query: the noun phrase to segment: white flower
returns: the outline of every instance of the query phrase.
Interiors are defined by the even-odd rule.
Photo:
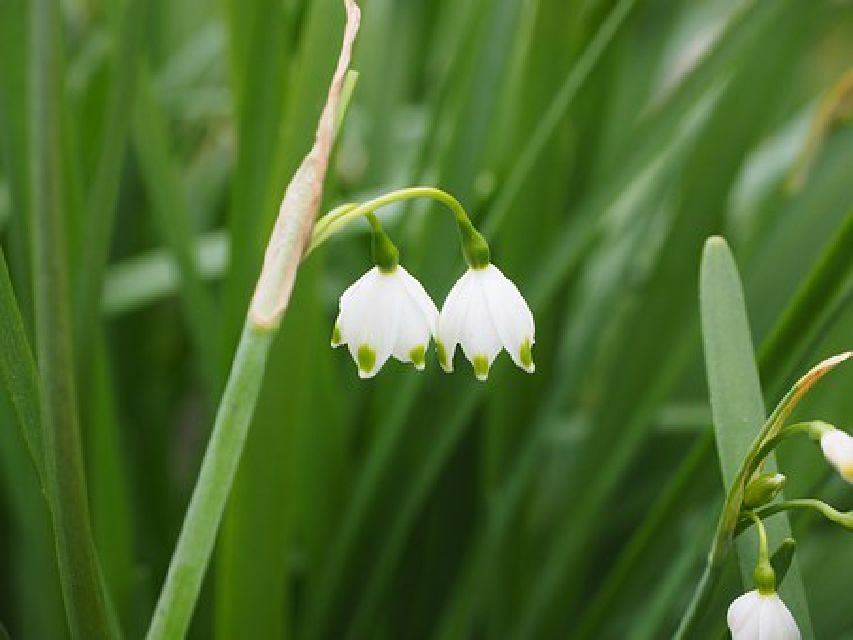
[[[470,268],[453,286],[444,303],[438,322],[437,351],[442,368],[448,372],[453,371],[453,360],[456,348],[459,343],[465,355],[472,364],[477,378],[484,381],[487,377],[492,363],[503,347],[517,365],[531,374],[535,369],[532,357],[532,346],[535,340],[535,331],[533,315],[518,289],[496,266],[489,264],[483,268]]]
[[[425,367],[425,353],[431,337],[435,335],[438,313],[436,306],[419,282],[401,266],[397,265],[390,271],[386,272],[377,267],[372,268],[348,288],[340,298],[338,318],[336,322],[331,344],[335,347],[346,344],[358,367],[360,378],[373,377],[391,355],[403,362],[412,362],[419,371]]]
[[[853,483],[853,437],[842,431],[837,429],[830,429],[821,436],[820,442],[821,448],[825,457],[837,470],[842,477],[848,482]]]
[[[775,592],[771,594],[762,594],[756,589],[735,599],[728,609],[727,620],[733,640],[800,640],[801,636],[795,620],[784,603]]]

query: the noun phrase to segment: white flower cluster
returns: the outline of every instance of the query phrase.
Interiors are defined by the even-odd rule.
[[[373,377],[391,355],[402,362],[411,363],[419,370],[424,369],[426,351],[431,339],[435,339],[440,364],[447,373],[453,370],[453,358],[458,345],[472,364],[477,379],[486,380],[494,359],[504,348],[518,366],[531,373],[535,370],[531,351],[535,340],[534,319],[529,307],[514,283],[491,263],[482,268],[472,267],[452,286],[440,313],[421,284],[399,264],[386,271],[377,266],[366,273],[347,289],[340,298],[339,311],[332,338],[332,347],[347,345],[362,378]]]

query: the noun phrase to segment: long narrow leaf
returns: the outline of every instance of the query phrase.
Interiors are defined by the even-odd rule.
[[[43,386],[41,416],[45,431],[45,462],[47,490],[53,513],[59,564],[67,615],[73,636],[79,638],[111,638],[114,634],[101,581],[91,528],[77,414],[71,345],[70,302],[67,281],[61,160],[61,78],[59,22],[57,4],[51,0],[38,0],[32,4],[32,106],[34,113],[31,132],[31,195],[33,239],[33,270],[38,364]]]
[[[723,238],[716,237],[708,240],[703,253],[700,282],[702,332],[717,449],[726,490],[730,488],[751,445],[765,421],[766,413],[740,279],[732,254]],[[780,593],[793,612],[805,637],[813,637],[805,592],[797,565],[794,560],[780,589]],[[737,540],[737,553],[746,590],[752,589],[752,577],[757,556],[757,539],[752,535]],[[773,549],[792,534],[786,516],[767,522],[768,535]],[[772,458],[767,469],[772,469]]]

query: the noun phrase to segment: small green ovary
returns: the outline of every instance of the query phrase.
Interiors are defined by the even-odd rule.
[[[371,347],[366,344],[363,344],[359,346],[357,353],[357,361],[358,367],[361,372],[366,374],[372,372],[376,362],[376,352]]]
[[[426,349],[424,345],[418,345],[410,350],[409,356],[415,368],[422,371],[425,367],[425,355]]]
[[[535,371],[535,366],[532,355],[532,342],[528,339],[521,344],[519,356],[523,367],[530,372]]]
[[[488,358],[484,355],[476,355],[472,360],[472,364],[474,369],[475,375],[478,380],[483,381],[487,380],[490,366]]]

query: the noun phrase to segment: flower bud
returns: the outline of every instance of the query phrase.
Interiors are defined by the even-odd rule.
[[[744,495],[744,505],[749,508],[756,508],[766,504],[773,500],[782,490],[786,481],[786,477],[780,473],[766,473],[754,477],[747,485]]]
[[[834,466],[840,475],[849,483],[853,483],[853,437],[842,431],[835,428],[824,433],[820,440],[821,448],[827,461]]]

